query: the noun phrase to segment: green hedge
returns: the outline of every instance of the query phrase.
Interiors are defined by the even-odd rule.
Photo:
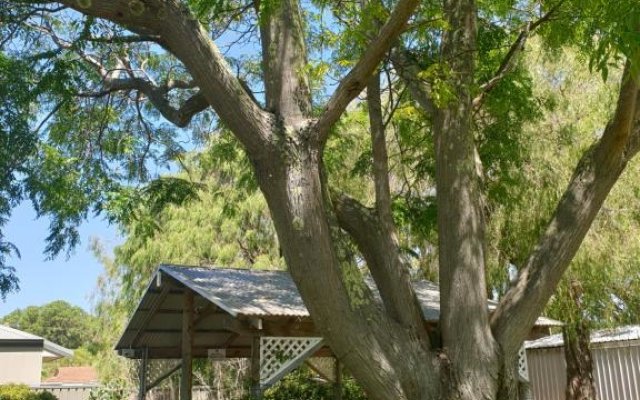
[[[56,396],[49,392],[45,391],[41,392],[37,392],[29,388],[29,386],[21,384],[8,384],[4,385],[0,385],[0,400],[58,400]]]

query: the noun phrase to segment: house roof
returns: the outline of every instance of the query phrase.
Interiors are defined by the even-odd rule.
[[[58,368],[56,375],[43,381],[44,384],[85,384],[98,383],[98,375],[96,369],[90,366],[81,366],[79,367],[62,367]]]
[[[15,329],[4,325],[0,325],[0,346],[5,347],[13,347],[34,346],[41,346],[43,350],[43,358],[50,359],[54,359],[73,356],[73,351],[57,344],[49,341],[39,336]]]
[[[631,325],[608,329],[599,330],[591,332],[591,344],[600,344],[616,342],[622,342],[634,340],[640,340],[640,325]],[[532,349],[536,349],[560,347],[564,345],[562,334],[557,334],[531,341],[525,341],[525,347],[527,350]]]

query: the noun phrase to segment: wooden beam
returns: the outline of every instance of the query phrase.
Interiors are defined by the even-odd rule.
[[[153,348],[149,348],[149,359],[174,359],[181,360],[182,356],[181,349],[173,347],[157,347]],[[243,358],[249,359],[251,356],[251,346],[235,346],[226,348],[226,359]],[[219,348],[218,346],[212,347],[194,347],[192,353],[192,359],[204,359],[208,358],[208,350],[211,348]]]
[[[183,363],[179,363],[164,373],[145,388],[147,392],[152,389],[158,385],[163,381],[169,377],[174,373],[181,369]]]
[[[132,347],[136,347],[136,343],[137,341],[155,313],[155,311],[159,309],[164,300],[169,293],[172,288],[168,285],[163,287],[162,291],[158,294],[154,302],[145,316],[141,322],[141,324],[130,343]]]
[[[225,348],[225,349],[230,347],[233,342],[234,341],[238,338],[239,334],[235,332],[232,332],[229,336],[225,342],[222,347]]]
[[[251,355],[250,378],[251,376],[251,398],[258,400],[262,399],[262,390],[260,380],[260,336],[255,334],[252,338]]]
[[[226,359],[242,358],[251,359],[252,350],[250,345],[245,346],[236,344],[232,346],[230,345],[226,347],[218,345],[205,346],[201,345],[197,347],[193,347],[192,354],[192,359],[203,359],[208,358],[208,350],[211,348],[226,348]],[[181,349],[174,347],[149,347],[149,359],[181,359],[182,357]],[[333,357],[334,355],[328,347],[324,347],[313,354],[313,357]]]
[[[165,309],[162,308],[155,310],[154,314],[182,314],[182,309]],[[145,313],[152,311],[152,309],[150,308],[140,308],[136,311],[138,312]]]
[[[336,358],[338,357],[334,358],[335,378],[334,385],[333,390],[334,388],[334,400],[342,400],[342,371],[341,364],[338,358]]]
[[[184,294],[182,329],[182,369],[180,392],[180,400],[191,400],[192,394],[192,371],[193,349],[193,334],[194,336],[193,323],[194,295],[192,291],[188,290]]]
[[[179,288],[173,287],[171,287],[170,291],[169,289],[169,294],[180,295],[184,294],[185,292],[185,290]],[[151,288],[146,292],[154,294],[160,293],[163,291],[161,290]]]
[[[225,333],[231,330],[221,327],[216,326],[211,328],[201,329],[193,329],[194,334],[215,333]],[[145,329],[143,332],[153,334],[182,334],[182,329]]]
[[[241,335],[245,335],[250,336],[258,334],[258,331],[247,323],[243,321],[237,319],[228,314],[216,314],[214,319],[206,324],[207,328],[218,329],[224,330],[237,333]]]
[[[140,363],[139,378],[139,387],[138,400],[144,400],[147,392],[146,383],[147,375],[148,353],[148,349],[144,348],[142,358]]]

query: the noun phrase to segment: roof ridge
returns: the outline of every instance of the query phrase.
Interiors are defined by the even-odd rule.
[[[191,270],[201,270],[206,271],[215,270],[238,271],[256,272],[263,273],[263,272],[270,273],[270,272],[289,273],[289,271],[285,269],[256,269],[249,267],[225,267],[213,265],[207,266],[196,266],[180,264],[172,264],[164,263],[160,264],[160,268],[186,269]]]

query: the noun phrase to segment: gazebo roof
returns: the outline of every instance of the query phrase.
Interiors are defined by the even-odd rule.
[[[313,336],[315,331],[308,312],[292,279],[288,272],[221,268],[205,268],[168,265],[161,265],[158,269],[116,347],[119,350],[138,348],[148,348],[150,358],[169,358],[178,357],[182,319],[182,300],[185,289],[195,292],[195,323],[194,356],[206,357],[206,349],[218,348],[238,349],[227,353],[239,356],[250,351],[250,339],[252,334],[292,336]],[[427,281],[415,281],[414,287],[427,323],[436,323],[439,318],[439,291],[437,285]],[[537,327],[560,326],[560,322],[542,317],[536,323]],[[496,302],[488,302],[489,309],[495,308]],[[136,357],[132,352],[120,351],[125,355]],[[370,287],[374,288],[373,280],[366,280]]]

